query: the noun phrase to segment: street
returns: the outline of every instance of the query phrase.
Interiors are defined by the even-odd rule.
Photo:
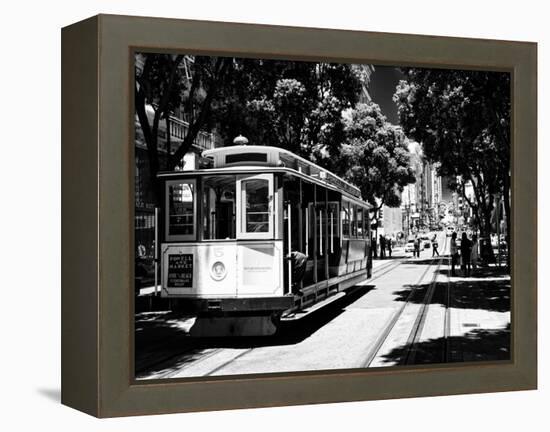
[[[186,333],[194,318],[181,316],[168,312],[147,312],[136,314],[136,355],[135,366],[137,379],[150,379],[342,369],[456,362],[506,360],[510,358],[510,278],[504,268],[492,266],[479,269],[469,277],[450,277],[449,260],[449,240],[442,231],[438,235],[441,256],[432,258],[432,249],[423,249],[419,258],[413,258],[401,248],[394,248],[392,259],[374,260],[372,277],[352,288],[347,295],[301,320],[284,320],[276,336],[259,338],[191,338]]]

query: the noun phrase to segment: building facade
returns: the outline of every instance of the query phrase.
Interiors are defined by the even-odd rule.
[[[381,215],[380,216],[379,233],[388,236],[396,238],[398,234],[404,231],[403,226],[402,213],[401,208],[397,207],[395,208],[389,207],[384,205],[380,211]]]
[[[401,215],[403,230],[407,235],[422,229],[435,229],[440,226],[444,219],[448,208],[453,199],[453,195],[448,186],[448,181],[437,174],[437,165],[425,161],[423,157],[421,148],[418,143],[412,143],[408,146],[411,153],[411,162],[416,174],[415,182],[406,186],[402,193]]]

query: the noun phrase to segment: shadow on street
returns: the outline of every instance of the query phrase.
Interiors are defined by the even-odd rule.
[[[171,312],[136,314],[135,323],[135,365],[136,377],[160,371],[167,372],[166,361],[172,359],[169,369],[175,370],[201,357],[206,350],[225,348],[235,348],[239,349],[297,344],[310,336],[329,322],[344,312],[346,307],[375,288],[375,285],[361,285],[347,295],[320,309],[296,321],[281,322],[276,334],[272,336],[250,337],[212,337],[208,338],[190,337],[187,331],[181,324],[188,316]]]
[[[510,280],[495,280],[491,281],[479,280],[462,280],[451,283],[452,296],[451,305],[452,308],[466,309],[473,309],[497,312],[506,312],[510,311]],[[429,284],[421,285],[406,285],[405,289],[393,293],[398,297],[394,300],[404,302],[408,299],[410,302],[419,304],[424,302],[426,293],[429,288]],[[443,306],[447,306],[447,293],[448,283],[437,282],[435,286],[433,295],[429,304],[439,304]],[[409,299],[409,295],[413,289],[415,291],[414,295]]]
[[[160,312],[137,313],[135,320],[135,368],[137,377],[159,372],[175,371],[184,366],[203,357],[213,350],[224,348],[244,349],[271,346],[294,345],[306,339],[345,311],[346,307],[374,289],[375,285],[357,286],[354,291],[313,313],[296,321],[281,322],[276,335],[264,337],[214,337],[208,338],[190,337],[187,328],[182,324],[191,317],[185,314],[166,311]],[[448,289],[451,289],[451,308],[484,310],[495,312],[510,312],[510,295],[511,283],[505,268],[487,267],[477,270],[471,278],[453,278],[449,286],[448,281],[436,283],[430,304],[438,304],[447,307]],[[510,327],[500,330],[471,330],[463,336],[425,341],[417,345],[415,363],[441,363],[446,348],[442,344],[451,347],[449,359],[454,362],[485,360],[507,360],[510,355]],[[394,292],[395,301],[422,304],[430,284],[421,285],[401,285],[401,289]],[[396,348],[386,356],[385,362],[393,363],[401,358],[408,347],[404,346]],[[423,259],[411,259],[404,261],[403,265],[426,265],[438,262],[439,257]],[[438,271],[446,276],[448,271],[444,266]],[[413,296],[408,296],[414,290]]]
[[[510,359],[510,328],[509,324],[506,328],[489,330],[479,329],[472,330],[461,336],[454,336],[447,339],[443,338],[431,339],[417,344],[416,349],[415,364],[430,364],[448,362],[498,361]],[[394,349],[389,353],[384,356],[384,362],[390,364],[399,363],[406,354],[409,347],[404,345]],[[445,355],[446,352],[445,345],[447,345],[449,353]]]

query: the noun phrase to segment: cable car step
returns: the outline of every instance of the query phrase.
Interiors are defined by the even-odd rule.
[[[281,321],[291,321],[298,320],[305,317],[319,309],[345,296],[346,292],[341,291],[336,294],[332,295],[318,303],[316,303],[309,307],[296,311],[291,312],[285,315],[281,316]]]

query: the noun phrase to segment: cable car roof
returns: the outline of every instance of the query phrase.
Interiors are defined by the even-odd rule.
[[[223,147],[203,151],[202,156],[212,160],[215,168],[254,166],[286,167],[318,180],[322,183],[328,183],[346,192],[356,198],[361,199],[361,192],[357,187],[344,180],[327,170],[287,150],[281,148],[268,146],[240,145]]]
[[[172,178],[193,177],[200,175],[251,175],[263,173],[274,173],[289,174],[319,185],[340,193],[349,200],[370,209],[373,206],[362,200],[362,198],[350,194],[345,190],[330,183],[323,181],[316,177],[310,176],[297,170],[281,166],[277,167],[270,167],[267,170],[265,166],[231,166],[229,167],[200,169],[196,170],[159,172],[158,177],[166,179]]]

